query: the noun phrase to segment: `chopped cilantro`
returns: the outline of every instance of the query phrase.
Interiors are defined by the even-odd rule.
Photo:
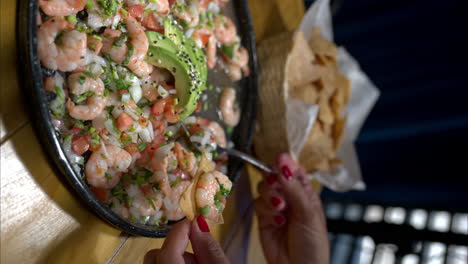
[[[148,145],[144,142],[142,142],[137,146],[138,150],[138,151],[142,152],[147,146]]]
[[[154,210],[157,210],[155,205],[153,201],[154,198],[150,197],[147,197],[147,199],[151,206]]]
[[[105,177],[108,181],[112,179],[112,176],[110,174],[106,172],[105,175]]]
[[[66,15],[66,20],[75,25],[77,23],[77,19],[75,15],[68,15],[67,17]]]
[[[181,177],[177,177],[175,181],[170,184],[171,188],[175,186],[181,182]]]
[[[78,82],[81,84],[79,85],[83,85],[84,84],[86,80],[86,76],[81,75],[78,80]]]
[[[88,91],[84,93],[78,97],[75,101],[76,103],[80,103],[82,102],[89,97],[94,95],[94,92],[92,91]]]
[[[210,208],[207,204],[205,207],[201,208],[199,208],[199,211],[200,215],[205,216],[209,214],[210,212]]]
[[[216,201],[214,203],[218,210],[218,211],[222,211],[224,208],[222,204],[220,203],[222,202]]]

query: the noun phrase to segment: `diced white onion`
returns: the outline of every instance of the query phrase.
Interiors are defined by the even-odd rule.
[[[207,11],[214,13],[216,13],[216,14],[220,12],[220,9],[218,3],[214,1],[213,1],[208,4]]]
[[[115,29],[120,21],[121,17],[120,18],[120,14],[118,14],[114,16],[112,20],[112,26],[111,24],[112,29]]]
[[[94,12],[89,12],[88,17],[88,23],[87,23],[92,29],[96,30],[105,25],[103,25],[102,17],[97,14],[93,13]]]
[[[152,141],[152,139],[149,131],[145,128],[146,129],[141,130],[138,134],[142,140],[144,142],[148,143]]]
[[[134,109],[129,106],[124,106],[124,111],[129,115],[133,118],[131,119],[138,120],[139,118],[138,114],[136,114],[134,110]]]
[[[148,126],[147,124],[147,130],[149,131],[151,139],[152,141],[154,138],[154,131],[153,127],[152,122],[149,122]]]
[[[196,123],[196,117],[194,116],[191,116],[187,117],[184,121],[185,124],[192,124]]]
[[[143,113],[142,114],[145,118],[149,118],[151,109],[149,106],[147,106],[143,108],[142,111]]]
[[[129,102],[131,98],[130,96],[132,96],[128,93],[126,93],[121,96],[121,101],[124,102]]]
[[[117,136],[118,132],[117,128],[114,125],[114,123],[112,119],[107,119],[104,124],[106,129],[107,129],[110,134],[115,137]]]
[[[191,38],[192,34],[193,34],[194,30],[195,29],[191,28],[189,29],[185,32],[185,36],[188,38]]]
[[[177,94],[177,90],[175,89],[171,89],[170,91],[169,89],[169,94]]]
[[[174,145],[174,143],[170,143],[158,148],[155,153],[155,156],[154,156],[158,161],[162,161],[168,154],[172,149]]]
[[[168,132],[170,132],[174,135],[176,134],[179,129],[179,127],[174,125],[175,126],[168,126],[165,130],[166,134]]]
[[[149,3],[146,7],[146,9],[149,9],[153,11],[157,10],[159,7],[160,6],[156,3]]]
[[[118,118],[119,115],[123,112],[124,112],[121,107],[114,107],[111,113],[114,118]]]
[[[163,98],[166,98],[169,94],[167,90],[163,87],[160,84],[158,87],[158,91],[159,95]]]
[[[129,91],[132,97],[134,102],[137,103],[139,102],[142,97],[142,90],[140,86],[141,85],[136,84],[132,84],[134,85],[130,86]]]

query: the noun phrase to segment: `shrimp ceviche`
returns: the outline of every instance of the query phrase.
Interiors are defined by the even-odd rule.
[[[218,67],[224,70],[234,82],[249,74],[247,49],[243,48],[233,21],[219,12],[228,0],[39,0],[40,12],[37,17],[37,47],[53,124],[63,142],[62,146],[75,171],[80,174],[96,197],[118,215],[130,222],[156,226],[181,219],[185,216],[179,205],[179,199],[191,183],[196,189],[195,200],[200,214],[215,220],[221,214],[232,185],[226,174],[227,157],[216,153],[217,145],[225,147],[228,142],[223,128],[219,123],[196,116],[201,107],[200,97],[207,86],[208,69]],[[235,89],[227,88],[221,93],[219,109],[226,126],[233,127],[239,122],[240,113],[235,104]],[[202,156],[211,162],[212,171],[195,178]],[[199,177],[196,183],[191,181]]]

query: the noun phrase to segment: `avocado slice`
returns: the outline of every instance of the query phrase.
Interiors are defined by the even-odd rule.
[[[150,45],[145,60],[149,63],[155,66],[167,69],[172,73],[175,79],[175,86],[177,91],[178,99],[177,109],[180,119],[182,120],[192,114],[197,105],[198,99],[201,93],[197,89],[198,85],[203,82],[199,79],[199,74],[195,70],[193,65],[187,63],[187,53],[183,52],[168,38],[160,33],[147,31],[146,34],[150,43]]]
[[[164,21],[165,36],[171,39],[178,48],[182,51],[187,53],[190,59],[189,62],[195,66],[195,70],[199,73],[199,76],[202,81],[198,88],[200,91],[206,89],[207,69],[206,61],[206,57],[203,51],[199,48],[194,40],[186,37],[182,31],[177,27],[176,21],[172,21],[167,18],[163,18],[163,23]]]
[[[145,32],[148,38],[149,44],[148,52],[146,57],[146,61],[153,65],[167,69],[174,75],[176,88],[179,101],[176,107],[181,121],[192,114],[196,107],[201,91],[206,88],[207,71],[205,55],[192,39],[186,38],[182,31],[178,29],[176,24],[171,23],[169,19],[164,19],[165,31],[165,36],[157,32],[149,31]]]

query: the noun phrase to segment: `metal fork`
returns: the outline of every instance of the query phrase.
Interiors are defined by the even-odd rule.
[[[247,154],[237,150],[230,148],[226,148],[220,147],[218,144],[216,151],[218,153],[227,153],[228,155],[236,157],[255,166],[256,167],[270,174],[274,174],[274,170],[270,167],[261,161]],[[190,145],[194,148],[203,153],[203,149],[199,146],[195,144],[193,144],[189,139],[188,141]],[[181,123],[180,124],[184,131],[187,138],[190,134],[185,124]]]

